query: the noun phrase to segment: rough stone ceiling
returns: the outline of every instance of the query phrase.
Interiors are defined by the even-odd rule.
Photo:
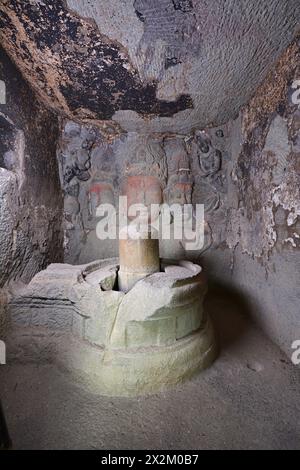
[[[103,127],[104,121],[114,130],[120,127],[128,131],[186,133],[197,127],[220,124],[236,116],[241,106],[247,102],[272,66],[296,34],[300,23],[300,0],[99,0],[57,0],[53,2],[38,0],[0,0],[0,40],[6,50],[45,103],[75,120],[90,121]]]

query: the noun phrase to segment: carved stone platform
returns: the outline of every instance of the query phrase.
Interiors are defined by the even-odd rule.
[[[10,343],[7,350],[14,359],[36,361],[53,361],[72,372],[95,391],[107,395],[130,396],[156,392],[184,380],[210,364],[216,356],[215,338],[211,324],[203,310],[203,301],[207,288],[201,267],[190,262],[175,262],[162,260],[162,272],[152,274],[136,283],[128,293],[118,291],[118,259],[108,259],[80,266],[53,264],[35,276],[28,286],[11,297],[8,314],[11,325]]]

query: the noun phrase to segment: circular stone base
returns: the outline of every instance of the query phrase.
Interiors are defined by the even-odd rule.
[[[58,354],[57,359],[59,364],[73,373],[94,392],[102,395],[113,396],[135,396],[156,393],[186,380],[196,373],[210,366],[217,356],[217,347],[211,322],[208,318],[202,328],[193,334],[169,346],[127,350],[107,350],[103,351],[99,348],[93,347],[73,339],[68,345],[68,350]]]
[[[198,371],[210,365],[216,355],[216,345],[212,325],[203,308],[203,301],[208,288],[200,266],[184,261],[161,260],[162,271],[147,276],[139,281],[126,293],[116,290],[118,278],[118,260],[110,259],[78,266],[54,264],[35,276],[29,285],[12,297],[9,306],[10,322],[16,338],[14,342],[23,352],[23,357],[34,358],[39,362],[41,357],[57,363],[67,370],[82,378],[84,386],[91,386],[95,393],[113,396],[133,396],[157,392],[186,379]]]

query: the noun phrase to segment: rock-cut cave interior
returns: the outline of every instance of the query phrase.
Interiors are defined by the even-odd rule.
[[[63,450],[182,449],[300,449],[300,0],[55,0],[0,0],[0,449]]]

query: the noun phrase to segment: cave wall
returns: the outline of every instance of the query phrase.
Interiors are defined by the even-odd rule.
[[[226,212],[227,166],[229,162],[228,150],[230,143],[226,126],[215,128],[198,130],[188,135],[159,134],[150,136],[134,133],[125,133],[120,136],[109,138],[97,128],[78,124],[71,121],[64,121],[57,153],[64,199],[65,261],[69,263],[80,264],[94,260],[118,255],[118,240],[99,240],[96,233],[96,228],[100,218],[96,214],[96,209],[100,204],[109,203],[115,206],[118,214],[118,205],[119,197],[122,193],[128,175],[140,175],[155,176],[160,181],[164,203],[196,203],[205,205],[205,242],[202,248],[194,251],[186,250],[186,243],[178,240],[160,240],[160,253],[162,257],[198,259],[203,252],[212,247],[217,246],[224,241],[217,228],[224,226]],[[213,231],[216,235],[212,238]]]
[[[299,287],[300,265],[300,107],[299,93],[295,88],[295,83],[300,77],[300,42],[298,38],[287,50],[246,107],[242,111],[238,120],[232,123],[231,151],[231,188],[228,192],[234,195],[228,214],[227,235],[226,242],[231,252],[232,260],[232,282],[241,291],[250,303],[253,316],[267,332],[286,352],[290,357],[292,343],[300,338],[300,296]]]
[[[300,257],[300,169],[299,164],[300,140],[300,122],[299,93],[295,88],[295,83],[300,77],[300,47],[299,38],[288,48],[247,105],[241,111],[237,119],[228,123],[228,131],[230,135],[230,162],[227,169],[226,208],[226,221],[221,234],[222,244],[204,254],[202,261],[211,283],[223,288],[242,299],[246,311],[286,353],[290,358],[292,351],[291,346],[294,341],[300,338],[299,291]],[[293,95],[299,102],[292,102]]]
[[[50,262],[61,261],[63,256],[63,245],[61,225],[62,215],[62,201],[56,157],[56,148],[58,133],[58,119],[40,103],[4,51],[0,48],[0,78],[4,92],[1,96],[0,113],[0,289],[12,282],[17,280],[28,282],[39,271],[47,266]]]

